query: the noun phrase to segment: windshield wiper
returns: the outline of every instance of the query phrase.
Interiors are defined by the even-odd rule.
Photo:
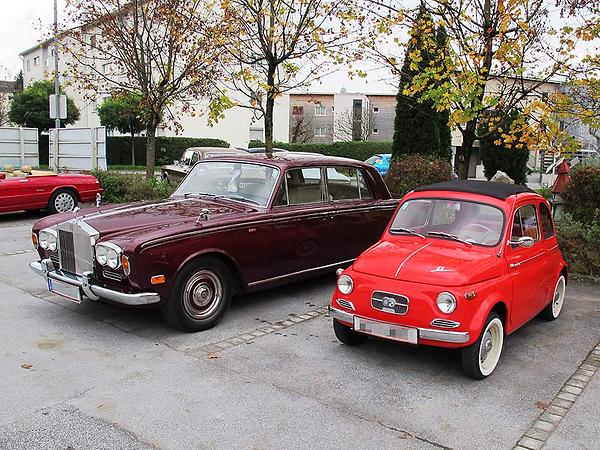
[[[423,239],[426,239],[426,237],[412,229],[399,227],[401,228],[390,228],[391,233],[392,232],[396,232],[407,233],[415,235]]]
[[[200,192],[187,192],[183,194],[184,198],[187,198],[191,196],[205,196],[216,197],[216,195],[215,194]]]
[[[472,247],[472,243],[464,240],[455,235],[448,233],[437,231],[430,231],[426,233],[427,235],[438,236],[447,238],[458,241]]]
[[[245,197],[237,195],[221,195],[217,197],[223,198],[227,198],[230,199],[254,204],[260,206],[260,203],[257,202],[253,200],[245,198]]]

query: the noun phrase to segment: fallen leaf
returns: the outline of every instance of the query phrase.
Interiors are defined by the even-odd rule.
[[[28,364],[24,363],[25,364],[21,364],[21,368],[26,369],[30,369],[32,368],[32,364]]]
[[[536,400],[535,405],[538,409],[545,410],[549,407],[549,402],[543,401],[537,401]]]
[[[217,359],[221,357],[218,354],[214,353],[210,353],[208,356],[209,359]]]

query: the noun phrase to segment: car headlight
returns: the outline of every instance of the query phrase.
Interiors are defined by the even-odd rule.
[[[51,251],[52,252],[57,249],[57,234],[55,230],[51,229],[45,229],[39,232],[39,245],[42,249]]]
[[[121,264],[121,255],[122,251],[121,248],[114,244],[108,242],[106,243],[100,243],[95,246],[95,251],[96,259],[99,264],[103,266],[107,266],[113,269],[119,268]]]
[[[453,312],[456,308],[457,304],[456,299],[454,295],[448,292],[441,292],[437,298],[437,305],[439,310],[444,313],[448,314]]]
[[[342,275],[338,278],[337,283],[338,290],[343,294],[347,294],[346,295],[351,293],[354,287],[352,278],[350,276],[346,275]]]

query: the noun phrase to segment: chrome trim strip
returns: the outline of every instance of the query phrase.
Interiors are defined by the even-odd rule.
[[[59,271],[54,269],[54,267],[49,259],[45,259],[40,261],[34,261],[30,263],[30,267],[33,271],[47,280],[48,278],[57,280],[81,288],[86,296],[91,300],[99,300],[99,298],[104,298],[120,304],[132,306],[147,305],[156,303],[160,301],[160,297],[157,293],[149,292],[138,293],[132,294],[116,291],[93,284],[90,280],[91,273],[87,272],[81,276],[68,276]]]
[[[303,270],[262,280],[252,282],[248,283],[249,287],[274,281],[290,277],[323,269],[331,268],[343,264],[347,264],[352,262],[356,259],[355,258],[347,260],[326,265]]]
[[[335,319],[342,322],[349,324],[353,326],[353,319],[354,315],[350,313],[328,306],[328,311],[330,316]]]
[[[545,255],[545,252],[543,252],[536,255],[526,259],[517,263],[510,263],[510,268],[515,268],[534,259],[539,257]]]
[[[416,250],[404,259],[400,265],[399,265],[395,274],[396,278],[397,277],[400,271],[409,259],[425,248],[432,244],[431,243],[431,242],[425,244],[421,247]]]
[[[548,250],[549,251],[551,251],[557,249],[559,246],[559,244],[557,244],[555,245]]]

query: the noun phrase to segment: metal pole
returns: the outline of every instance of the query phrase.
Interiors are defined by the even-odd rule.
[[[55,108],[56,112],[55,125],[56,129],[54,139],[54,162],[55,170],[58,171],[59,164],[58,157],[58,135],[61,124],[60,121],[60,94],[59,71],[58,44],[58,7],[57,0],[54,0],[54,55],[55,77]]]

